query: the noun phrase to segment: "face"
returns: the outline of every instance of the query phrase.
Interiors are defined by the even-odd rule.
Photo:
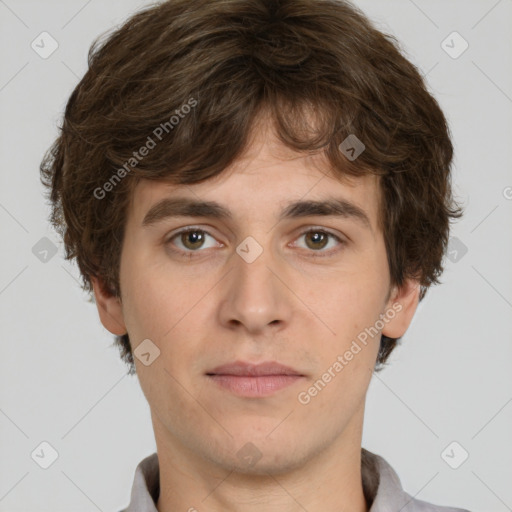
[[[289,471],[329,448],[345,443],[360,446],[365,397],[377,356],[381,332],[396,338],[405,332],[417,304],[418,286],[391,287],[383,234],[378,228],[379,185],[376,177],[368,176],[347,182],[330,174],[323,156],[304,157],[282,147],[271,137],[259,137],[237,163],[213,180],[189,186],[143,181],[136,187],[127,221],[120,268],[121,300],[103,295],[95,281],[96,300],[104,325],[117,335],[128,332],[135,355],[142,340],[148,366],[135,356],[138,378],[151,409],[157,443],[199,461],[207,461],[229,470],[248,463],[247,454],[258,460],[247,472]],[[248,363],[275,362],[292,369],[299,375],[287,376],[280,370],[266,371],[266,377],[238,377],[214,371],[219,366],[240,361]],[[214,215],[211,210],[193,211],[194,216],[172,216],[173,206],[153,208],[162,200],[179,198],[197,202],[216,202],[230,215]],[[292,202],[338,202],[337,213],[302,207],[289,208]]]

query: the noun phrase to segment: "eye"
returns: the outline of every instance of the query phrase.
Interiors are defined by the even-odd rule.
[[[189,252],[198,252],[198,249],[212,247],[216,244],[211,245],[208,247],[204,247],[206,237],[211,237],[214,241],[214,237],[202,229],[192,227],[188,227],[177,232],[166,241],[166,244],[178,245],[180,250],[176,251],[173,249],[170,250],[177,252],[185,253]],[[172,243],[173,239],[177,239],[177,243]]]
[[[175,233],[166,240],[165,245],[173,246],[177,246],[178,250],[170,247],[171,251],[179,254],[192,256],[193,253],[201,252],[200,249],[206,249],[215,247],[216,243],[215,238],[206,231],[192,226],[188,226]],[[322,253],[320,254],[310,254],[314,257],[327,255],[331,252],[337,252],[324,250],[329,244],[330,240],[336,242],[333,246],[346,244],[341,238],[323,229],[313,228],[302,233],[297,239],[304,237],[306,242],[306,248],[311,252]],[[209,245],[205,245],[205,242],[208,237],[214,241]]]
[[[345,242],[339,237],[329,232],[322,229],[313,228],[301,234],[298,239],[305,237],[306,249],[310,249],[314,252],[328,253],[333,251],[324,251],[323,249],[329,245],[329,239],[333,240],[338,243],[333,245],[343,245]],[[317,256],[316,254],[312,256]]]

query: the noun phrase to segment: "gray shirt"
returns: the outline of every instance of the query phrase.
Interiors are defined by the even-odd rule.
[[[438,506],[412,497],[403,490],[399,478],[391,466],[380,456],[362,448],[361,468],[364,493],[367,503],[372,503],[368,512],[470,512],[465,509]],[[131,494],[131,501],[128,507],[120,512],[157,512],[156,504],[159,496],[159,469],[157,452],[140,461],[136,469]]]

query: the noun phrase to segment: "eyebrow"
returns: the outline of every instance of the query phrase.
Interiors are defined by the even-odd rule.
[[[223,220],[233,220],[233,214],[228,208],[214,201],[200,201],[189,198],[177,197],[175,198],[164,198],[152,206],[146,214],[142,222],[142,227],[148,227],[168,218],[177,217],[205,217]],[[338,198],[327,198],[321,201],[315,200],[298,201],[288,204],[281,212],[278,220],[291,219],[312,216],[333,216],[355,220],[372,231],[372,227],[367,213],[358,206],[344,199]]]

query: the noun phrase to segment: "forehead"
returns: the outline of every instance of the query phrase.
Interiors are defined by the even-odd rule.
[[[142,179],[134,186],[128,216],[128,223],[141,227],[149,210],[164,199],[173,197],[188,198],[197,201],[214,201],[224,206],[231,213],[233,218],[261,219],[272,218],[276,219],[286,206],[293,202],[304,201],[324,201],[335,198],[353,205],[365,213],[374,232],[378,229],[378,206],[380,202],[379,178],[371,173],[360,177],[350,177],[334,171],[323,153],[306,154],[296,152],[280,142],[267,129],[255,132],[251,141],[242,155],[219,175],[197,184],[177,185],[164,180],[159,181]]]

